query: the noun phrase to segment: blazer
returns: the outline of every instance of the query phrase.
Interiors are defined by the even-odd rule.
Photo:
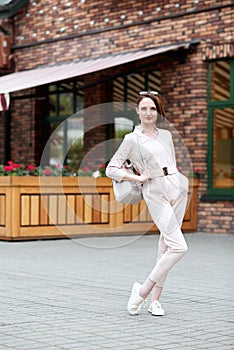
[[[143,148],[141,147],[141,143],[142,137],[146,136],[142,135],[143,129],[141,126],[136,126],[133,132],[126,134],[120,146],[111,159],[106,169],[106,175],[111,178],[119,182],[123,179],[128,170],[125,166],[127,158],[133,166],[140,174],[148,168],[147,164],[144,160]],[[176,167],[176,163],[175,152],[171,133],[167,130],[157,128],[158,132],[157,141],[158,139],[169,153],[171,160],[171,164],[167,167],[168,174],[172,174],[178,172],[178,170]],[[165,176],[162,168],[159,167],[153,171],[153,176],[157,177],[161,176]]]

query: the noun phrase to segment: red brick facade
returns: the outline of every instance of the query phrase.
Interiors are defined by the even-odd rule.
[[[180,132],[186,145],[190,152],[194,167],[199,168],[202,175],[199,188],[199,197],[206,193],[207,166],[207,64],[203,57],[206,48],[216,44],[228,44],[234,41],[233,25],[234,21],[234,4],[233,0],[216,1],[212,0],[200,1],[193,0],[151,1],[89,1],[71,1],[65,0],[55,1],[42,0],[31,1],[16,14],[14,18],[0,20],[0,25],[10,32],[12,39],[12,54],[11,63],[18,71],[86,58],[95,58],[109,54],[114,54],[196,40],[201,42],[191,50],[164,54],[148,60],[151,65],[154,61],[161,70],[162,91],[167,117]],[[41,152],[40,134],[34,130],[40,130],[40,122],[43,112],[40,108],[40,103],[34,99],[12,101],[11,126],[11,159],[15,161],[38,161]],[[198,229],[207,232],[234,232],[233,221],[233,201],[204,202],[199,200],[198,205]],[[105,102],[101,89],[90,88],[90,97],[85,100],[85,106]],[[85,76],[85,81],[95,81],[95,77],[100,79],[107,75],[107,71]],[[12,97],[19,95],[34,94],[34,89],[13,93]],[[3,125],[0,121],[0,134],[3,134]],[[37,113],[33,112],[38,104]],[[0,145],[2,155],[3,145]],[[116,70],[109,70],[110,73]]]

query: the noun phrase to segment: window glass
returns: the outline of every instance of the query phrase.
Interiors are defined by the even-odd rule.
[[[233,188],[234,186],[234,126],[234,108],[225,108],[223,109],[215,109],[213,112],[213,163],[213,188]]]
[[[74,172],[78,170],[81,161],[83,156],[83,143],[84,125],[84,121],[83,117],[79,113],[79,117],[75,115],[67,119],[62,122],[54,122],[50,123],[50,131],[49,156],[49,165],[59,165],[67,164],[70,171]]]
[[[136,96],[138,95],[139,91],[141,91],[145,89],[145,73],[141,73],[137,74],[134,74],[128,75],[127,80],[127,102],[131,102],[135,103],[136,101]]]
[[[229,100],[230,98],[230,62],[228,61],[215,61],[210,64],[210,96],[211,100]]]
[[[50,85],[49,88],[49,102],[48,106],[49,112],[49,116],[52,117],[56,116],[58,111],[58,104],[59,98],[58,100],[56,92],[57,88],[56,85]]]
[[[74,173],[78,171],[81,162],[83,157],[84,135],[84,119],[80,112],[78,116],[75,115],[68,119],[67,124],[67,149],[68,151],[66,155],[66,162],[68,166],[70,172]]]
[[[134,122],[131,119],[123,117],[119,117],[115,118],[115,138],[117,138],[122,139],[126,133],[133,131]]]
[[[159,71],[154,71],[149,73],[148,73],[147,77],[147,81],[148,89],[152,90],[161,91],[161,72]]]
[[[71,93],[61,93],[59,96],[59,116],[64,115],[69,116],[67,115],[72,115],[73,111],[73,104],[74,106],[73,98],[73,94]]]
[[[76,97],[76,111],[79,111],[83,109],[84,107],[84,97],[83,93],[81,94],[77,94]]]
[[[66,125],[63,123],[53,122],[55,123],[50,123],[50,130],[52,137],[50,138],[49,149],[49,164],[57,166],[58,165],[63,165],[64,153],[63,148],[64,150],[64,136],[66,133]]]
[[[65,82],[52,85],[49,86],[49,102],[48,106],[49,110],[49,115],[45,120],[49,125],[48,129],[50,130],[51,142],[50,141],[48,161],[50,165],[67,164],[70,171],[75,171],[82,159],[83,145],[83,138],[84,120],[82,110],[83,108],[83,90],[78,90],[78,83],[81,88],[81,82],[71,82],[67,83]],[[77,111],[81,111],[77,115]]]
[[[116,102],[123,102],[124,100],[124,77],[117,77],[113,82],[113,101]]]

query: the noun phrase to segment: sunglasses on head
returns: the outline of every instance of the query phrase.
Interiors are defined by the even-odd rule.
[[[156,91],[152,91],[148,90],[150,91],[143,91],[139,92],[139,95],[143,96],[146,95],[150,94],[154,95],[158,95],[159,93]]]

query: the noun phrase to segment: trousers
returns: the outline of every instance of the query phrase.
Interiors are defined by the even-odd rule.
[[[181,173],[177,172],[176,174],[155,178],[144,184],[143,189],[143,196],[152,218],[160,233],[158,245],[158,251],[156,264],[148,277],[155,282],[158,287],[163,287],[170,269],[184,256],[188,249],[185,239],[181,230],[181,226],[186,209],[188,197],[188,179]]]

